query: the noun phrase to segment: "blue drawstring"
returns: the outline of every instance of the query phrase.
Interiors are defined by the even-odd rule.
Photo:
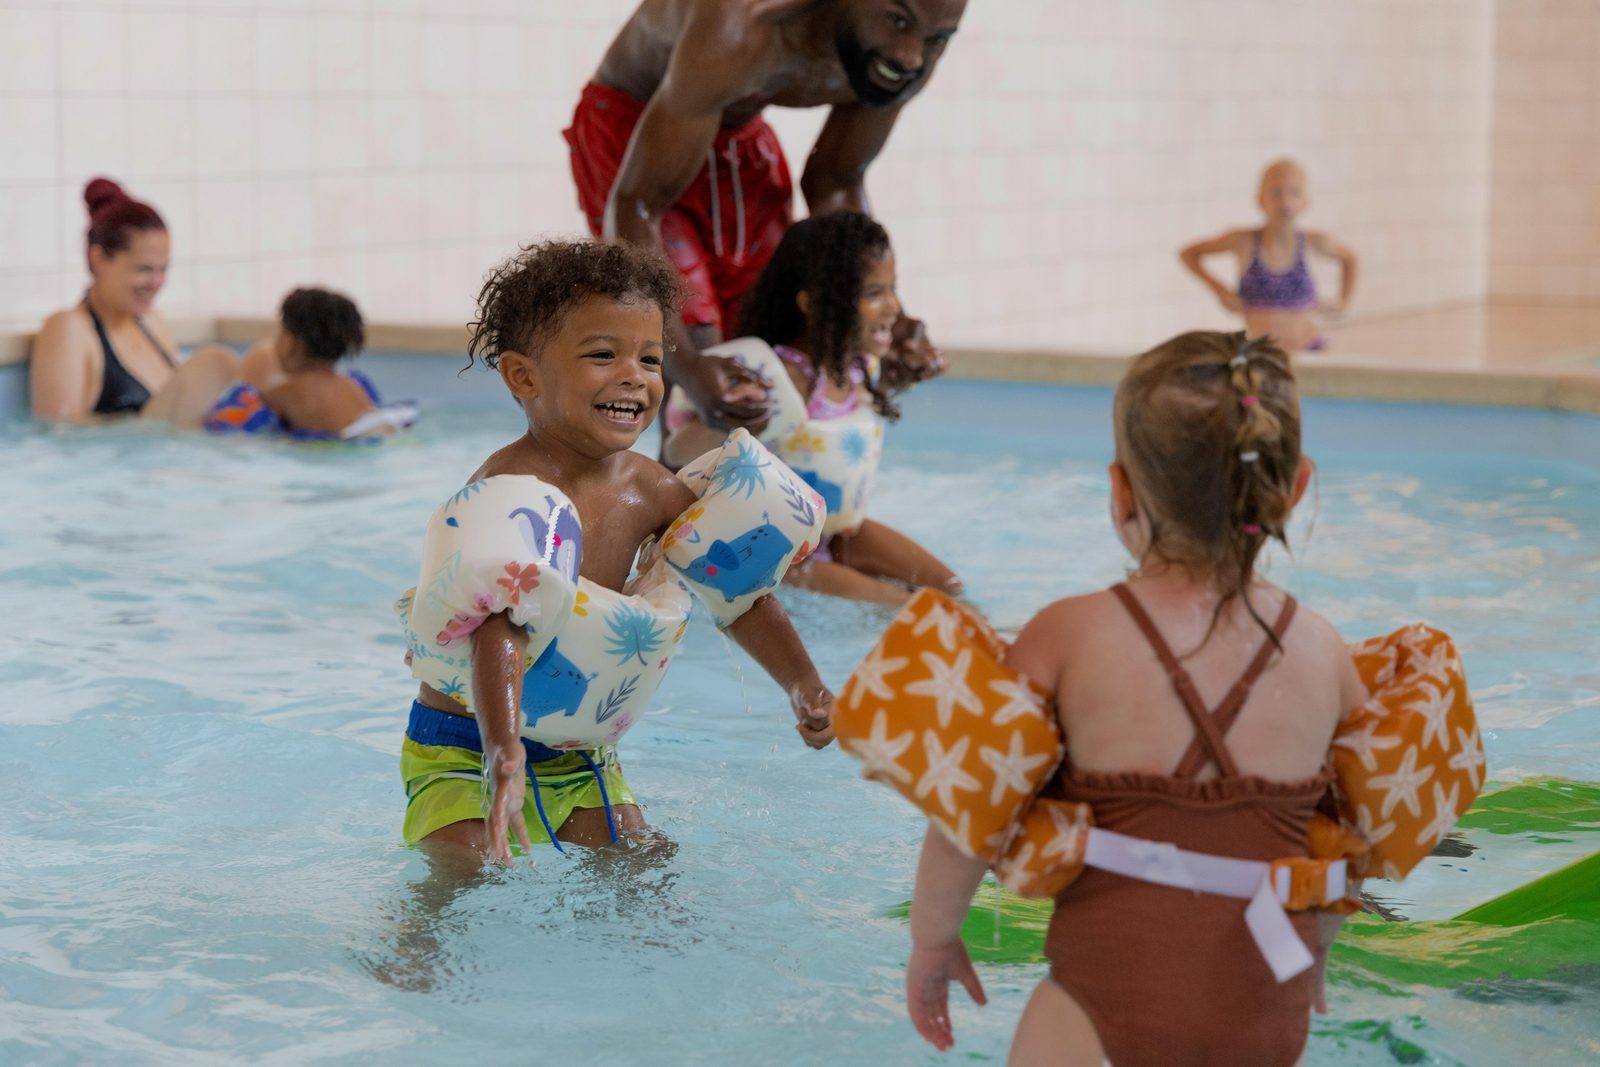
[[[414,702],[406,735],[416,743],[464,748],[482,754],[482,741],[475,721],[429,708],[419,702]],[[566,753],[525,738],[519,738],[527,754],[527,772],[533,791],[536,810],[552,845],[562,854],[566,854],[544,809],[538,780],[534,772],[534,765],[559,758]],[[612,806],[600,769],[585,750],[574,750],[584,761],[595,777],[606,813],[611,843],[617,843],[619,838]]]
[[[554,830],[544,810],[538,781],[534,773],[534,763],[530,760],[526,769],[532,788],[536,810],[549,838],[550,842],[560,854],[566,855],[565,851],[557,838]],[[523,742],[525,747],[531,743],[524,738]],[[604,798],[603,786],[602,793]]]
[[[614,844],[620,841],[609,797],[600,771],[588,753],[582,750],[576,750],[594,775],[601,794],[610,834],[610,842]]]

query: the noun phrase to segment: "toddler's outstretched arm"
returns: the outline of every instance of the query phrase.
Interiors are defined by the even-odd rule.
[[[471,637],[471,677],[473,705],[483,747],[483,765],[492,789],[491,809],[486,820],[487,849],[499,862],[511,862],[508,833],[514,833],[525,854],[531,851],[522,809],[526,786],[526,751],[520,741],[520,702],[527,631],[512,622],[506,611],[487,618]]]
[[[808,746],[817,749],[826,747],[835,738],[832,724],[833,694],[822,681],[782,605],[771,593],[757,600],[743,615],[727,626],[726,632],[787,692],[797,721],[797,731]]]
[[[948,990],[951,980],[959,980],[977,1005],[986,1004],[986,997],[960,936],[961,927],[987,867],[983,861],[962,854],[939,830],[930,825],[925,835],[912,902],[911,920],[912,954],[907,966],[906,991],[908,1013],[920,1036],[943,1052],[954,1044],[948,1008]]]

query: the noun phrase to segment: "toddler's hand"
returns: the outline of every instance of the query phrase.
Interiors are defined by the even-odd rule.
[[[980,1005],[986,1004],[986,997],[964,945],[959,938],[951,943],[934,946],[913,945],[906,976],[906,993],[908,1014],[919,1035],[939,1050],[946,1051],[955,1044],[948,1009],[948,988],[952,980],[960,981],[974,1002]]]
[[[508,839],[508,834],[514,834],[525,855],[532,852],[523,813],[523,800],[527,786],[526,767],[526,749],[518,742],[505,751],[485,752],[485,766],[491,777],[492,797],[486,828],[488,852],[499,862],[509,864],[512,859]]]
[[[819,687],[808,692],[798,688],[791,693],[791,705],[797,720],[796,730],[807,745],[815,750],[825,748],[835,739],[832,717],[834,697],[828,689]]]

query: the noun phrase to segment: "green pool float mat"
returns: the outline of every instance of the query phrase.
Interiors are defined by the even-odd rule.
[[[1553,980],[1600,987],[1600,853],[1596,853],[1445,920],[1390,921],[1366,912],[1351,916],[1330,953],[1329,982],[1402,994],[1407,986],[1428,985],[1457,987],[1520,980]],[[1600,830],[1600,784],[1541,778],[1487,792],[1459,822],[1461,829],[1504,835],[1522,835],[1534,843],[1570,842]],[[974,961],[996,964],[1040,963],[1053,902],[1021,898],[987,881],[979,890],[961,932]],[[909,918],[909,902],[892,909],[895,917]]]

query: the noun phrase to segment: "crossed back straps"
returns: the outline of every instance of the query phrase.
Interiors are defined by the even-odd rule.
[[[1288,595],[1272,630],[1272,639],[1264,642],[1244,672],[1217,706],[1208,711],[1188,673],[1175,656],[1150,617],[1125,583],[1119,583],[1111,589],[1127,610],[1149,643],[1169,675],[1175,690],[1195,726],[1196,734],[1174,772],[1175,778],[1194,778],[1211,760],[1216,763],[1221,774],[1227,777],[1238,777],[1237,767],[1227,749],[1224,739],[1247,699],[1251,689],[1266,667],[1273,653],[1278,650],[1295,613],[1296,601]]]

